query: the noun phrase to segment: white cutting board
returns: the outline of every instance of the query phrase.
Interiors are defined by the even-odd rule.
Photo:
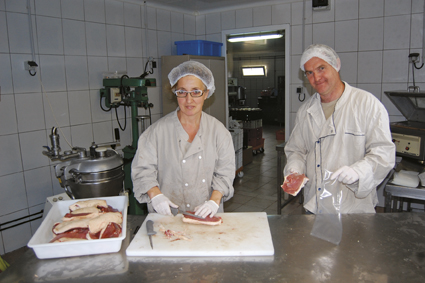
[[[166,216],[154,213],[150,213],[146,218],[144,222],[128,247],[126,251],[127,256],[261,256],[274,255],[274,249],[266,212],[254,212],[252,213],[219,213],[216,215],[222,217],[223,223],[217,226],[199,225],[190,224],[182,222],[182,215],[170,216]],[[182,240],[178,240],[174,241],[165,237],[164,233],[159,231],[161,226],[168,230],[183,232],[192,241]],[[146,229],[146,220],[154,220],[154,230],[158,233],[152,237],[153,250],[150,245]]]

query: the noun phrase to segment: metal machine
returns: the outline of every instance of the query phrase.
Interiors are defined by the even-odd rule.
[[[156,79],[150,78],[145,78],[146,74],[153,73],[153,69],[152,72],[146,72],[139,77],[131,78],[124,74],[118,77],[105,77],[103,80],[103,84],[104,88],[100,89],[101,101],[101,106],[102,110],[107,111],[114,109],[117,111],[118,106],[131,107],[132,142],[132,144],[127,146],[123,149],[124,155],[124,170],[125,174],[124,185],[129,194],[129,214],[146,214],[147,212],[146,204],[141,204],[134,198],[132,181],[131,178],[131,163],[136,152],[139,135],[139,128],[138,121],[144,122],[146,115],[138,116],[138,108],[141,107],[150,110],[154,105],[148,101],[147,87],[152,87],[156,86]],[[102,105],[102,101],[103,99],[106,107],[106,110]],[[126,129],[120,126],[121,130]],[[142,129],[144,128],[144,124],[142,124]]]
[[[403,114],[407,121],[395,122],[391,123],[390,126],[392,134],[392,139],[396,146],[396,152],[398,156],[405,157],[424,163],[425,159],[425,92],[413,91],[412,92],[406,91],[387,91],[384,92],[401,113]]]
[[[55,174],[66,193],[72,199],[89,198],[107,196],[117,196],[122,192],[123,188],[124,173],[123,168],[123,161],[120,155],[112,148],[100,147],[93,142],[88,152],[85,148],[75,147],[70,151],[65,151],[62,155],[57,128],[53,127],[50,135],[51,147],[45,146],[48,150],[42,152],[53,161],[62,161],[54,166],[55,170]]]
[[[245,106],[245,102],[246,98],[245,93],[246,88],[241,86],[228,86],[229,106],[230,107],[232,107]]]

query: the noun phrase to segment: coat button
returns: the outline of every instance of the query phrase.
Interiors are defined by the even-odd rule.
[[[186,163],[186,160],[181,161],[184,163]]]
[[[187,204],[187,207],[190,207],[190,204]]]
[[[200,159],[202,159],[202,156],[197,157]]]
[[[186,188],[188,185],[188,183],[185,183]]]
[[[205,179],[202,179],[202,182],[205,183]]]

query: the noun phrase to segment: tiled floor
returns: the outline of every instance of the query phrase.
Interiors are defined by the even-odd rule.
[[[268,214],[277,214],[277,156],[276,145],[279,144],[276,138],[276,131],[281,128],[277,126],[263,125],[263,138],[265,138],[264,151],[253,156],[253,162],[243,166],[243,177],[236,177],[234,184],[235,192],[233,198],[223,204],[225,212],[260,212],[264,211]],[[303,214],[302,206],[296,198],[282,209],[282,214]]]

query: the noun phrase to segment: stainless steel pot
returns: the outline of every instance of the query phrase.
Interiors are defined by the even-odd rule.
[[[112,196],[118,196],[122,190],[124,177],[123,162],[122,158],[115,150],[109,149],[95,149],[95,156],[88,156],[84,153],[80,153],[78,157],[61,163],[55,166],[55,173],[61,185],[72,199],[91,198],[95,197]]]
[[[241,86],[238,86],[237,93],[237,99],[240,100],[244,100],[246,99],[245,92],[245,88]]]
[[[235,99],[240,100],[244,100],[246,99],[245,94],[245,89],[247,88],[240,86],[228,86],[228,95],[231,96],[235,96]]]

